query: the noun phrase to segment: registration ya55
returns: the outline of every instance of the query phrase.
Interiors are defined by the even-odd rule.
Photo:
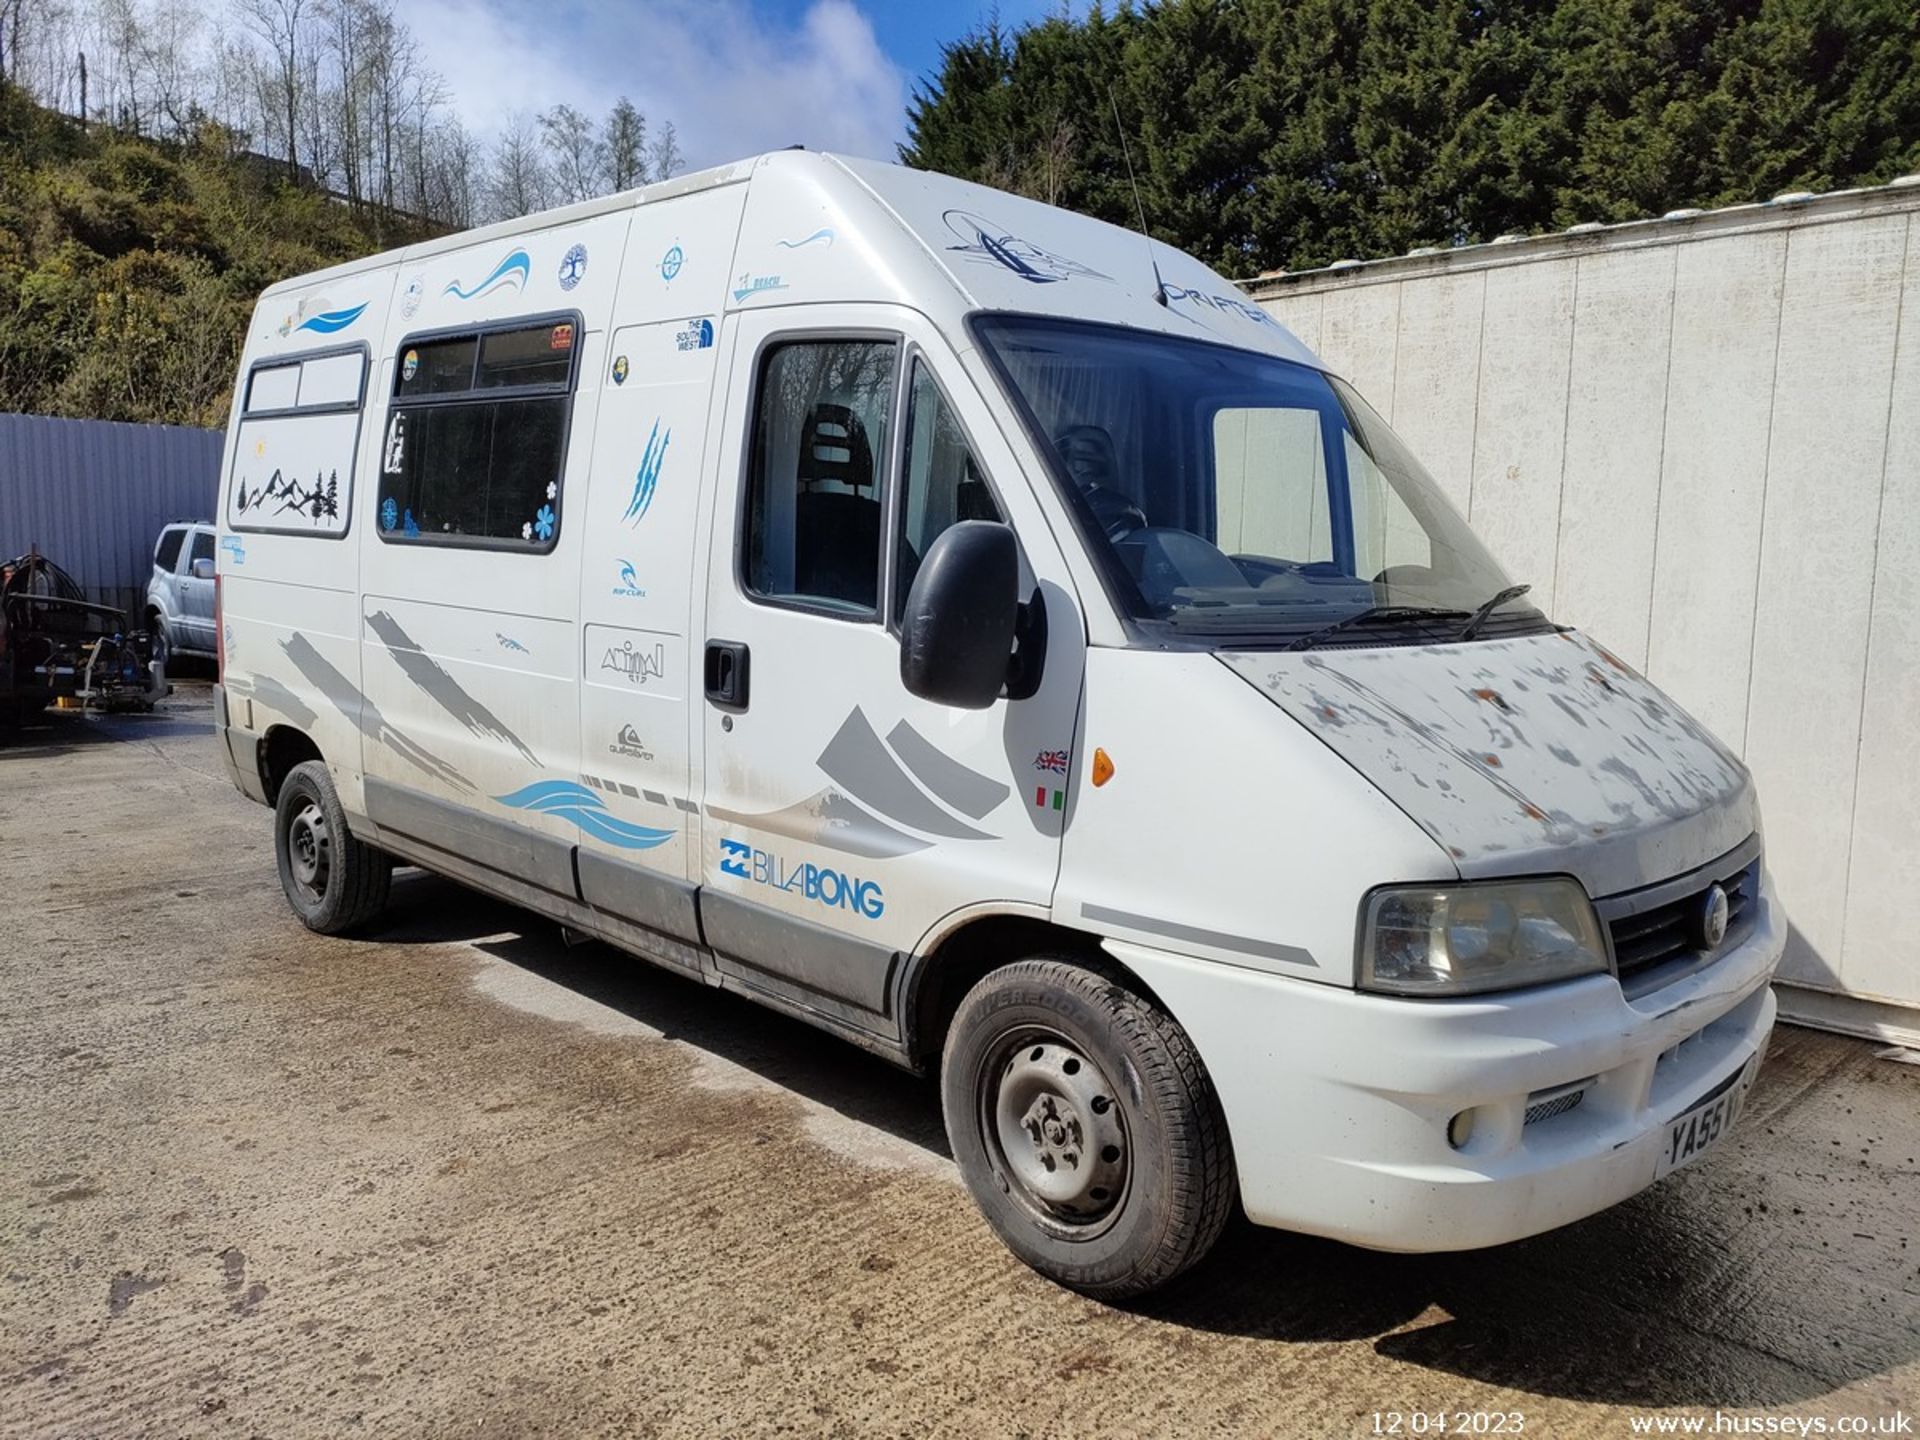
[[[240,789],[274,808],[279,874],[296,915],[314,930],[375,932],[395,859],[437,870],[705,984],[738,991],[939,1080],[952,1150],[980,1208],[1014,1252],[1060,1282],[1109,1298],[1152,1289],[1199,1261],[1236,1205],[1258,1222],[1410,1252],[1492,1245],[1582,1218],[1713,1150],[1736,1124],[1775,1017],[1769,981],[1783,944],[1750,776],[1717,740],[1601,644],[1560,624],[1489,553],[1367,402],[1220,275],[1141,235],[942,176],[794,150],[376,257],[272,287],[255,311],[229,425],[221,514],[219,747]],[[276,473],[328,477],[323,505],[269,503]]]

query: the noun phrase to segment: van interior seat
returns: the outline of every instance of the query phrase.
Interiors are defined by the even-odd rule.
[[[882,513],[870,443],[863,423],[847,405],[817,403],[807,415],[799,449],[798,488],[794,511],[795,581],[799,593],[864,606],[874,605]]]

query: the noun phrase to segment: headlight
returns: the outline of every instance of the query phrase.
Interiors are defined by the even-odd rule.
[[[1591,903],[1580,886],[1568,878],[1393,888],[1375,890],[1367,899],[1360,939],[1360,988],[1399,995],[1452,996],[1513,988],[1608,971],[1605,941]]]

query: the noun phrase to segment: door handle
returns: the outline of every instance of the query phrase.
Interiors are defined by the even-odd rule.
[[[704,656],[704,681],[706,698],[711,702],[724,708],[742,710],[748,708],[750,648],[744,643],[714,640],[707,643]]]

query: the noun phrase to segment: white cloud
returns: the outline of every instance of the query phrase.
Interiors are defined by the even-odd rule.
[[[690,170],[793,144],[890,160],[903,133],[907,77],[883,52],[867,19],[850,0],[814,0],[796,28],[759,18],[743,0],[702,0],[674,5],[542,0],[408,0],[401,10],[430,64],[447,78],[455,108],[474,131],[488,137],[515,111],[533,113],[563,102],[599,117],[625,93],[654,126],[671,119]]]

